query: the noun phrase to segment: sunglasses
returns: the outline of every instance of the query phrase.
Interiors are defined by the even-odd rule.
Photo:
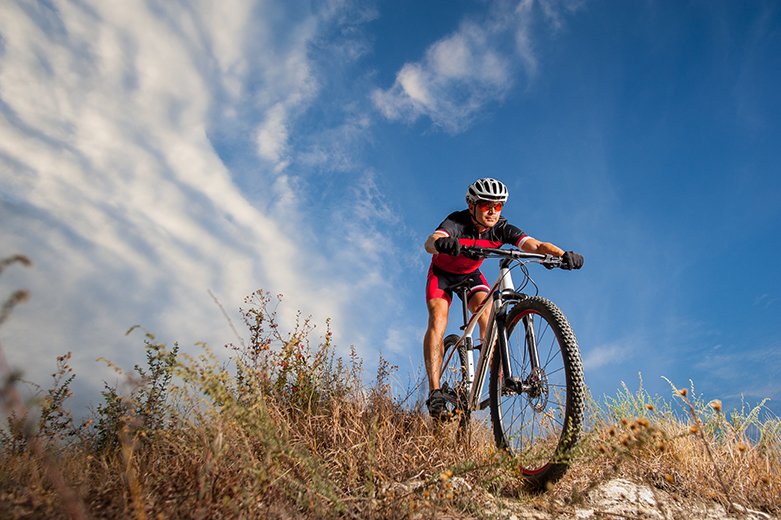
[[[501,211],[503,207],[503,202],[477,201],[476,205],[481,211],[486,212],[492,209],[497,212]]]

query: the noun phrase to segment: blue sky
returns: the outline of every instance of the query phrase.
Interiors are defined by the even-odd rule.
[[[507,1],[147,2],[82,2],[2,2],[0,21],[0,257],[22,252],[34,260],[34,269],[10,268],[0,279],[0,294],[27,287],[33,296],[0,330],[5,356],[31,380],[44,384],[58,354],[73,350],[80,399],[89,403],[113,372],[94,360],[102,355],[127,368],[142,360],[141,338],[122,335],[136,323],[188,349],[201,340],[218,349],[235,338],[208,290],[235,316],[244,296],[258,288],[284,294],[283,319],[290,324],[299,308],[322,325],[329,316],[342,353],[354,344],[370,370],[381,354],[399,366],[398,386],[416,382],[422,361],[421,342],[426,320],[423,287],[429,260],[421,244],[447,213],[462,208],[465,187],[479,176],[500,177],[511,190],[504,216],[533,236],[585,254],[586,266],[578,272],[534,270],[541,292],[561,305],[578,335],[592,393],[613,394],[623,381],[636,389],[639,372],[651,392],[669,393],[662,375],[733,405],[766,397],[781,399],[780,277],[776,259],[781,255],[781,7],[773,1]]]

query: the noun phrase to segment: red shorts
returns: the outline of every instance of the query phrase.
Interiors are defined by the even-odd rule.
[[[436,298],[445,299],[449,305],[452,301],[452,295],[454,290],[461,287],[467,287],[467,301],[476,292],[488,292],[490,289],[484,276],[479,269],[467,274],[455,274],[444,271],[436,267],[432,264],[429,269],[426,288],[426,301]],[[459,289],[456,293],[461,297],[461,292]]]

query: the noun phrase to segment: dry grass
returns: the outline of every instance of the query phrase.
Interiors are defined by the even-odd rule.
[[[591,405],[589,425],[570,470],[562,481],[543,495],[527,493],[511,462],[495,451],[488,426],[474,422],[465,441],[456,435],[455,424],[437,428],[407,400],[396,396],[387,382],[394,368],[381,361],[375,384],[364,385],[360,361],[354,356],[345,361],[333,356],[330,329],[312,345],[313,327],[303,318],[289,334],[278,331],[273,307],[280,301],[258,291],[247,300],[248,308],[243,311],[251,340],[231,347],[232,363],[226,366],[205,346],[198,357],[185,356],[145,335],[147,366],[125,375],[135,386],[126,396],[107,386],[94,417],[84,425],[74,425],[65,406],[71,378],[66,356],[60,357],[52,389],[42,394],[39,414],[18,398],[16,379],[5,369],[1,401],[9,421],[0,435],[0,518],[306,518],[495,517],[501,508],[527,506],[556,513],[576,507],[594,486],[619,475],[685,496],[735,503],[777,514],[781,513],[780,423],[777,418],[762,417],[762,406],[725,416],[717,403],[707,403],[675,388],[676,404],[626,389],[604,403]]]
[[[633,394],[625,387],[618,397],[591,411],[594,423],[578,445],[579,454],[564,480],[551,494],[559,500],[576,500],[596,485],[617,476],[643,482],[681,497],[694,497],[717,501],[729,510],[736,504],[778,515],[781,511],[781,421],[769,413],[763,403],[748,410],[733,411],[728,418],[724,415],[719,400],[707,402],[701,398],[695,399],[693,390],[673,388],[673,403],[652,397],[641,388]]]

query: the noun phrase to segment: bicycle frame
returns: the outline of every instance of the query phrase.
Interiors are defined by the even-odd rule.
[[[519,301],[527,296],[515,291],[511,273],[511,265],[514,259],[538,259],[545,263],[553,265],[558,264],[558,259],[549,255],[543,255],[515,250],[507,250],[483,248],[473,248],[500,257],[500,271],[497,279],[489,291],[489,295],[472,316],[467,321],[467,302],[462,298],[464,320],[463,333],[449,353],[443,361],[441,372],[447,366],[452,356],[460,346],[464,345],[467,355],[467,405],[472,410],[485,409],[488,405],[488,399],[480,401],[495,345],[500,349],[501,363],[504,382],[513,382],[521,393],[528,388],[525,382],[513,381],[510,365],[505,320],[509,304]],[[481,345],[476,366],[474,362],[474,354],[472,337],[481,314],[489,312],[488,323],[485,333],[486,341]],[[530,316],[525,316],[524,320],[530,359],[532,369],[539,367],[539,360]]]

